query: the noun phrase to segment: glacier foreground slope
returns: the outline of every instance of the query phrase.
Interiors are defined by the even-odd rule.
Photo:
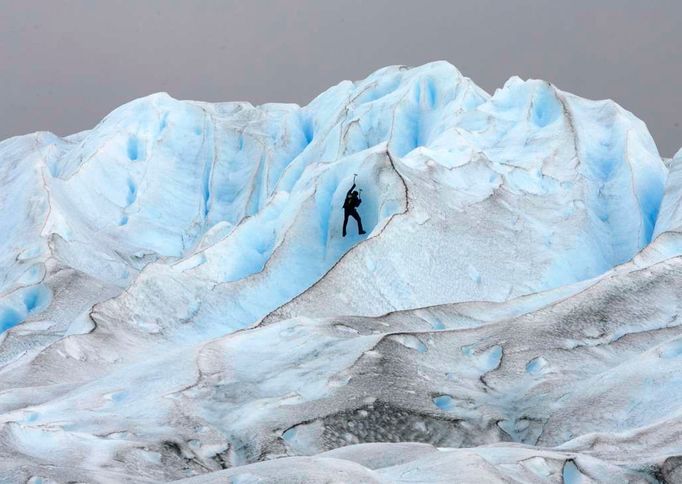
[[[0,261],[0,482],[153,482],[186,479],[190,482],[562,482],[682,482],[682,333],[677,318],[682,302],[681,155],[665,166],[644,123],[611,101],[587,101],[541,81],[513,78],[490,96],[446,62],[412,68],[388,67],[359,82],[344,81],[305,105],[181,102],[161,93],[120,106],[93,129],[64,138],[42,132],[0,142],[1,257]],[[360,211],[368,234],[341,237],[342,203],[355,173],[363,190]]]

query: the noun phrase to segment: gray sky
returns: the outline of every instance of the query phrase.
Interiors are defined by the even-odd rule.
[[[394,64],[416,65],[444,58],[490,93],[512,75],[546,79],[565,90],[590,98],[612,98],[647,122],[663,156],[671,156],[682,144],[682,2],[678,0],[533,0],[240,0],[203,1],[117,0],[0,0],[0,139],[37,130],[50,130],[62,135],[92,127],[111,110],[129,100],[157,91],[167,91],[176,98],[215,101],[247,100],[256,103],[275,101],[306,103],[318,93],[344,79],[361,79],[379,67]]]

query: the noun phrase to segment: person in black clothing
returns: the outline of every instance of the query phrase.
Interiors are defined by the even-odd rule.
[[[354,177],[353,185],[347,193],[343,206],[344,212],[344,220],[342,233],[344,238],[346,235],[346,230],[349,217],[353,217],[356,221],[358,226],[358,230],[361,235],[366,233],[363,229],[361,219],[357,211],[357,207],[361,204],[358,191],[354,191],[356,186]]]

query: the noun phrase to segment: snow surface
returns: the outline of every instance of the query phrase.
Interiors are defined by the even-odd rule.
[[[342,81],[303,107],[289,104],[207,103],[176,100],[161,92],[117,108],[93,129],[64,138],[41,132],[0,142],[0,390],[0,482],[158,482],[188,478],[188,482],[672,482],[682,479],[682,334],[678,320],[682,297],[682,156],[664,164],[644,123],[613,102],[584,100],[543,81],[513,78],[490,96],[445,61],[412,68],[387,67],[358,82]],[[343,200],[355,174],[362,190],[360,212],[368,234],[340,236]]]

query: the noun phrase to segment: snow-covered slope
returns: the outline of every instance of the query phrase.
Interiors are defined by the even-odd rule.
[[[679,239],[682,157],[671,160],[669,174],[643,122],[611,101],[587,101],[544,82],[512,78],[491,97],[447,63],[439,62],[416,68],[388,67],[359,82],[344,81],[306,105],[180,102],[160,93],[121,106],[91,130],[62,139],[45,132],[0,142],[2,252],[0,262],[0,475],[9,482],[39,479],[143,482],[195,477],[197,483],[253,478],[265,481],[405,482],[453,479],[534,482],[589,479],[613,482],[679,478],[682,399],[679,314],[682,243]],[[355,174],[362,190],[360,212],[368,234],[341,237],[342,202]]]

